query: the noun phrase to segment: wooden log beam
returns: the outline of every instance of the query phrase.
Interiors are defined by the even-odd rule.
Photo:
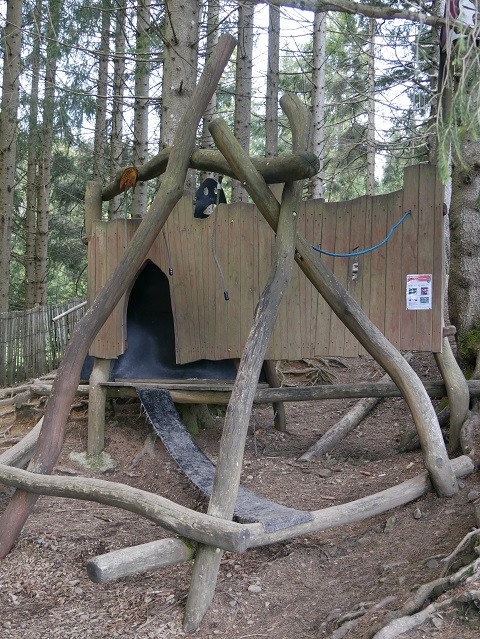
[[[92,341],[136,276],[149,250],[184,191],[184,183],[195,141],[198,125],[236,44],[234,38],[225,34],[219,40],[216,48],[207,62],[184,115],[180,121],[167,167],[156,195],[147,214],[141,223],[117,267],[87,312],[77,324],[60,365],[46,409],[43,425],[31,463],[31,471],[45,473],[51,472],[62,448],[66,423],[74,395],[79,382],[82,366]],[[17,490],[0,519],[0,559],[8,553],[35,504],[37,497],[31,493]]]
[[[117,579],[146,572],[152,570],[187,562],[193,559],[195,555],[195,548],[189,541],[177,538],[167,538],[131,547],[121,549],[94,557],[88,561],[86,567],[88,576],[94,583],[107,583]]]
[[[287,529],[283,531],[265,532],[261,524],[245,524],[249,532],[249,540],[248,544],[250,548],[279,542],[295,536],[334,528],[366,519],[399,507],[417,499],[432,489],[432,483],[428,473],[424,472],[420,475],[383,491],[365,497],[348,503],[329,507],[311,512],[312,520]],[[457,478],[462,478],[474,472],[475,467],[469,456],[461,456],[451,461],[452,467]]]
[[[383,398],[362,398],[336,423],[312,446],[298,459],[301,461],[308,461],[318,456],[323,455],[331,450],[350,433],[353,429],[357,427],[361,422]],[[384,383],[390,380],[390,376],[386,373],[381,379],[379,383]],[[412,356],[411,352],[404,354],[406,361],[410,360]]]
[[[281,183],[306,179],[316,174],[319,169],[319,160],[315,154],[303,151],[295,154],[269,158],[255,157],[249,158],[253,165],[268,184]],[[196,149],[190,157],[189,167],[201,171],[208,171],[231,177],[236,177],[231,167],[220,152],[215,150],[204,150]],[[162,151],[143,165],[138,167],[138,181],[147,181],[162,175],[165,171],[171,150],[171,146]],[[102,189],[102,201],[110,200],[121,192],[120,187],[120,180],[125,168],[118,171],[114,180]]]
[[[418,432],[426,467],[430,474],[436,490],[440,496],[451,496],[458,492],[458,484],[452,469],[434,410],[428,395],[416,374],[397,350],[371,321],[361,307],[340,283],[332,272],[301,234],[297,232],[296,251],[296,262],[339,318],[369,353],[386,371],[401,391],[408,404]],[[216,130],[215,142],[237,173],[237,179],[241,180],[247,191],[274,231],[277,227],[279,211],[279,204],[263,180],[259,180],[243,157],[241,162],[237,161],[237,149],[239,145],[226,126],[215,119],[210,126]]]
[[[215,546],[231,552],[244,552],[247,547],[247,531],[242,524],[218,519],[182,506],[163,497],[124,484],[91,478],[58,476],[41,474],[0,464],[0,482],[35,495],[48,495],[56,497],[86,500],[123,509],[141,516],[181,536],[198,542]]]
[[[240,479],[246,437],[258,378],[261,371],[269,341],[274,328],[280,306],[293,271],[297,220],[297,211],[301,203],[303,182],[286,182],[282,195],[273,264],[267,283],[258,302],[253,323],[243,351],[230,401],[227,409],[211,496],[207,512],[214,517],[229,519],[233,517]],[[197,551],[184,618],[184,629],[188,632],[194,631],[200,624],[213,598],[222,554],[218,548],[202,545]],[[306,107],[294,96],[283,96],[281,104],[291,124],[295,151],[308,146],[308,139],[310,119]],[[248,158],[237,142],[236,161],[248,162]],[[265,183],[261,175],[252,167],[258,179]],[[216,142],[215,128],[209,128]]]
[[[241,524],[209,516],[186,508],[157,495],[122,484],[89,478],[42,475],[0,464],[0,481],[7,485],[41,494],[64,498],[87,500],[127,510],[144,517],[171,531],[194,541],[211,544],[229,552],[242,553],[248,549],[282,541],[297,536],[350,524],[382,513],[401,506],[420,497],[433,488],[429,476],[425,473],[388,489],[348,503],[312,511],[312,520],[289,528],[266,533],[262,524]],[[476,469],[469,456],[461,456],[451,462],[457,478],[468,476]]]
[[[259,404],[267,404],[275,402],[296,402],[335,399],[352,399],[368,397],[385,398],[404,397],[394,382],[385,383],[379,382],[361,382],[357,383],[273,388],[258,388],[255,394],[254,403]],[[162,382],[161,380],[154,382],[147,381],[138,382],[107,382],[102,384],[107,388],[107,397],[138,397],[134,387],[140,384],[145,387],[151,386],[170,390],[174,403],[189,403],[228,404],[232,390],[216,390],[213,385],[203,387],[194,380],[190,383]],[[447,396],[447,389],[444,381],[432,381],[422,380],[422,384],[430,398],[440,399]],[[52,384],[38,383],[31,386],[31,396],[48,396],[52,391]],[[471,398],[480,397],[480,380],[467,380],[466,384]],[[88,396],[89,390],[89,385],[79,385],[76,391],[76,395],[82,397]]]
[[[445,383],[450,409],[449,450],[453,455],[460,450],[460,432],[469,411],[470,399],[469,388],[465,377],[456,360],[447,337],[443,337],[443,353],[435,353],[434,356],[440,372]]]
[[[32,430],[16,444],[0,455],[0,463],[8,466],[21,467],[25,466],[29,462],[40,433],[43,421],[43,416]]]

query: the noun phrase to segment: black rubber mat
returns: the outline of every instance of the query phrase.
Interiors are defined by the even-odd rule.
[[[163,389],[143,388],[136,388],[137,392],[155,431],[160,437],[168,452],[192,483],[206,495],[210,496],[214,480],[215,466],[211,460],[207,458],[187,431],[176,410],[169,392]],[[250,522],[262,522],[266,532],[272,532],[312,520],[310,512],[293,509],[261,497],[240,486],[238,493],[235,509],[235,514],[239,519]]]

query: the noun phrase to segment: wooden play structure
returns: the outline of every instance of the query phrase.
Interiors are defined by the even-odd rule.
[[[473,472],[473,462],[465,455],[450,462],[428,393],[397,349],[433,350],[449,390],[455,385],[444,355],[448,351],[443,333],[442,191],[431,165],[407,168],[403,191],[376,198],[362,198],[346,203],[302,202],[302,182],[314,165],[307,155],[309,123],[307,110],[291,95],[280,101],[292,127],[294,155],[274,164],[280,168],[272,178],[270,162],[250,161],[223,122],[215,119],[209,127],[223,159],[194,152],[195,129],[234,45],[228,36],[221,39],[201,78],[188,113],[183,117],[173,148],[138,170],[140,180],[163,173],[159,191],[144,221],[100,221],[101,202],[119,192],[119,179],[104,189],[91,183],[86,198],[90,269],[89,282],[90,310],[79,324],[58,373],[29,472],[10,466],[0,464],[0,480],[19,489],[0,521],[0,555],[7,553],[39,493],[93,500],[134,511],[181,536],[92,559],[88,574],[99,582],[195,558],[184,624],[189,632],[198,627],[213,599],[222,550],[236,552],[366,518],[414,500],[433,486],[439,495],[450,496],[458,491],[457,478]],[[427,473],[389,489],[351,503],[306,513],[273,517],[242,523],[232,521],[236,505],[246,435],[253,402],[258,399],[257,384],[264,360],[335,355],[356,355],[367,352],[383,366],[408,402],[420,439]],[[193,511],[157,495],[105,481],[48,476],[61,448],[63,429],[80,374],[80,368],[89,348],[96,359],[90,381],[89,452],[100,452],[103,446],[104,404],[107,390],[128,386],[154,387],[167,395],[162,409],[150,409],[155,413],[170,411],[168,388],[176,401],[212,401],[212,392],[228,396],[227,413],[206,514]],[[177,384],[171,380],[110,380],[111,361],[124,353],[128,340],[125,309],[136,278],[148,260],[165,273],[173,266],[169,284],[178,363],[204,359],[241,358],[234,383],[199,387],[199,381]],[[243,182],[255,205],[219,206],[216,219],[193,220],[191,196],[183,196],[183,183],[188,166],[230,174]],[[410,274],[430,274],[432,309],[406,310],[406,277]],[[217,224],[217,257],[224,267],[230,300],[226,302],[207,248],[213,224]],[[411,211],[387,242],[373,252],[360,255],[360,249],[380,244],[407,211]],[[320,257],[311,244],[333,253],[354,253],[349,258]],[[279,203],[266,182],[286,182]],[[264,389],[277,393],[276,402],[287,397],[289,389]],[[301,165],[297,173],[284,167]]]

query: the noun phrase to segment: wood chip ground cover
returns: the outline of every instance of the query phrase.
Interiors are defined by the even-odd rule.
[[[362,638],[390,611],[397,608],[412,595],[412,589],[439,576],[443,566],[441,559],[450,554],[464,535],[475,526],[474,504],[480,485],[477,473],[462,481],[462,489],[453,499],[440,499],[430,493],[413,504],[351,526],[301,537],[239,555],[225,554],[213,604],[196,636],[201,639],[263,637],[310,639],[330,636],[341,617],[362,615],[358,625],[344,636]],[[86,560],[98,554],[168,536],[162,529],[129,513],[93,503],[42,497],[9,556],[0,565],[0,631],[2,638],[43,639],[47,637],[69,637],[161,639],[183,636],[181,622],[192,564],[168,568],[102,585],[94,584],[86,577]],[[338,400],[287,404],[288,433],[281,434],[274,430],[271,408],[254,409],[241,482],[250,489],[282,503],[302,509],[315,509],[356,499],[419,474],[424,469],[420,451],[398,454],[395,448],[402,433],[414,426],[409,412],[402,399],[387,399],[327,457],[301,463],[298,459],[354,402]],[[138,404],[117,402],[115,413],[108,413],[106,448],[117,464],[113,473],[91,474],[156,492],[190,507],[205,509],[205,501],[172,462],[160,442],[146,445],[151,430]],[[410,638],[472,639],[479,636],[480,614],[474,605],[446,609],[417,629],[401,635]],[[71,461],[69,452],[83,452],[86,447],[86,411],[73,411],[57,473],[88,474]],[[0,433],[10,426],[8,438],[24,435],[42,413],[34,406],[0,416]],[[344,360],[348,368],[334,368],[338,383],[379,378],[382,373],[372,361]],[[218,416],[215,428],[201,432],[197,439],[201,447],[215,461],[223,422]],[[430,379],[438,375],[432,356],[416,354],[412,363],[418,372]],[[0,511],[6,506],[11,490],[0,487]]]

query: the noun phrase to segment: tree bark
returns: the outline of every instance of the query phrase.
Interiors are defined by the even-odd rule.
[[[366,143],[367,147],[366,170],[366,195],[374,195],[375,191],[375,45],[376,23],[375,18],[369,18],[369,27],[368,48],[369,46],[367,69],[368,84],[367,95],[367,134]]]
[[[104,178],[107,117],[108,66],[110,47],[110,22],[111,4],[110,0],[103,0],[101,7],[101,34],[100,47],[98,53],[98,68],[97,85],[96,108],[94,138],[93,165],[92,179],[96,181],[103,182]]]
[[[125,0],[122,0],[119,4],[116,14],[115,31],[115,52],[112,101],[112,126],[110,146],[110,179],[113,179],[116,173],[123,165],[123,128],[124,106],[125,58],[125,25],[126,15]],[[109,205],[109,219],[113,219],[122,215],[122,205],[124,202],[124,198],[117,195],[110,200]]]
[[[17,137],[17,115],[19,95],[19,79],[21,67],[22,25],[22,2],[18,0],[7,0],[7,8],[6,23],[4,33],[4,50],[2,92],[0,115],[0,312],[6,312],[9,308],[9,290],[12,222],[14,205]]]
[[[322,12],[316,12],[314,19],[313,49],[312,88],[312,115],[313,125],[312,150],[319,159],[319,171],[310,179],[310,189],[312,198],[319,198],[323,197],[324,189],[324,168],[326,152],[325,151],[325,80],[326,50],[326,30],[327,14]]]
[[[235,80],[234,136],[244,151],[248,154],[250,146],[251,124],[251,103],[252,89],[253,49],[254,5],[249,3],[240,3],[238,10],[238,39]],[[232,202],[248,201],[248,196],[244,188],[238,180],[234,180],[232,187]]]
[[[55,86],[57,66],[59,55],[58,33],[63,5],[63,0],[50,0],[48,10],[49,18],[47,24],[47,52],[43,109],[43,116],[40,137],[41,142],[40,161],[38,176],[36,241],[35,246],[35,271],[34,300],[36,305],[45,305],[47,301],[47,273],[48,239],[52,158],[53,126],[55,107]]]
[[[265,157],[275,157],[278,153],[278,130],[279,70],[280,27],[280,11],[278,7],[269,6],[268,52],[267,71],[266,100],[265,146]]]
[[[195,86],[198,61],[198,39],[199,15],[201,4],[195,0],[185,0],[181,3],[172,2],[166,3],[163,79],[162,83],[161,140],[163,147],[171,146],[181,118],[189,106],[189,102]],[[190,171],[186,179],[185,189],[194,190],[194,176]]]
[[[133,163],[135,167],[145,163],[148,157],[148,122],[150,67],[148,59],[149,51],[149,30],[151,18],[150,11],[150,5],[144,0],[138,0],[137,9],[136,42],[135,83],[134,124]],[[148,187],[146,182],[139,182],[135,188],[132,199],[132,217],[144,217],[147,209],[147,195]]]
[[[480,292],[479,283],[480,261],[480,237],[478,221],[478,212],[480,188],[480,143],[467,128],[462,143],[462,159],[454,161],[452,173],[452,196],[450,210],[450,269],[448,290],[450,318],[457,329],[456,337],[459,355],[464,365],[474,366],[478,349],[480,348]]]
[[[211,55],[218,41],[218,31],[220,7],[219,0],[208,0],[207,21],[207,39],[205,55],[206,62]],[[214,144],[213,139],[209,131],[208,126],[214,116],[216,109],[216,91],[211,100],[205,112],[202,122],[202,129],[200,145],[201,149],[214,149]],[[210,177],[216,179],[215,173],[203,170],[200,174],[200,183]]]
[[[35,35],[32,50],[32,77],[30,99],[27,170],[26,206],[25,215],[25,309],[31,309],[34,305],[35,293],[34,289],[35,275],[35,252],[36,230],[37,192],[38,187],[37,180],[37,156],[39,139],[37,126],[39,101],[40,48],[41,36],[40,26],[42,18],[42,0],[36,0],[34,11],[34,31]]]

